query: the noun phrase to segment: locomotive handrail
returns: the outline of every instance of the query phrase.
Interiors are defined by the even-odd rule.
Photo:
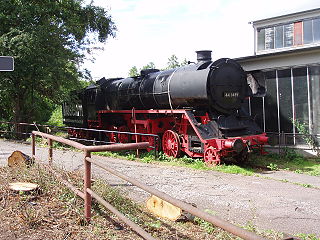
[[[36,157],[35,139],[37,135],[48,139],[49,151],[48,150],[49,160],[49,165],[52,166],[52,141],[56,141],[62,143],[72,146],[84,151],[84,182],[83,191],[79,190],[70,183],[66,181],[58,174],[51,169],[51,172],[65,185],[78,196],[84,199],[84,214],[87,221],[89,222],[91,218],[91,212],[92,198],[94,198],[100,203],[117,216],[141,236],[145,239],[155,240],[152,236],[139,226],[127,218],[110,204],[104,200],[94,192],[91,190],[91,163],[126,181],[131,183],[147,192],[156,196],[188,212],[213,224],[231,233],[244,239],[260,240],[265,239],[260,236],[232,224],[215,216],[209,214],[196,208],[191,205],[174,198],[167,194],[158,190],[154,189],[149,186],[123,174],[91,158],[91,152],[110,150],[111,151],[133,149],[144,149],[150,146],[148,142],[111,145],[91,146],[87,146],[70,140],[44,133],[37,131],[32,131],[32,158],[35,159]]]

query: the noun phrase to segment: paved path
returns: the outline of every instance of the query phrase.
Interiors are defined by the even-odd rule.
[[[135,178],[155,188],[181,200],[197,204],[198,208],[209,209],[214,213],[231,222],[242,225],[250,223],[261,229],[272,229],[290,234],[303,233],[309,234],[313,233],[320,237],[320,177],[309,176],[285,171],[266,172],[258,176],[246,176],[209,171],[202,171],[179,167],[171,167],[123,160],[112,158],[98,157],[94,157],[109,166],[125,174]],[[83,154],[76,152],[54,150],[54,163],[62,166],[68,170],[81,170],[83,166]],[[129,196],[137,201],[143,202],[150,196],[143,191],[99,169],[93,168],[95,175],[105,178],[114,186],[120,186],[127,191]],[[27,154],[31,154],[31,146],[0,140],[0,165],[6,164],[6,158],[15,150],[20,150]],[[37,154],[42,160],[47,158],[47,149],[37,149]],[[306,188],[295,183],[309,184],[319,188]],[[285,179],[289,182],[281,181]]]

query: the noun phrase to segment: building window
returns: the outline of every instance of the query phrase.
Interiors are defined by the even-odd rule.
[[[304,30],[303,40],[304,44],[308,44],[313,42],[313,33],[312,20],[308,20],[303,22],[303,32]]]
[[[276,71],[268,71],[270,72],[266,72],[266,94],[264,104],[265,102],[265,131],[268,132],[278,132],[278,117],[277,90]]]
[[[293,132],[293,127],[292,120],[293,116],[292,105],[292,96],[291,75],[291,69],[287,69],[283,70],[278,70],[278,82],[279,102],[280,132],[291,133]]]
[[[274,27],[270,27],[272,28],[266,28],[265,31],[265,49],[274,49]]]
[[[294,106],[294,119],[298,120],[298,121],[307,125],[308,127],[309,123],[309,119],[308,100],[308,90],[307,73],[307,69],[308,68],[305,67],[301,68],[295,68],[292,70],[293,76]]]
[[[293,46],[293,28],[294,30],[293,24],[286,24],[288,25],[284,25],[284,47],[288,47]]]
[[[275,29],[275,48],[283,48],[284,34],[283,26],[276,26]]]
[[[316,18],[318,19],[313,19],[313,39],[316,43],[316,41],[320,41],[320,18]]]
[[[265,48],[265,29],[258,29],[257,34],[258,46],[258,50],[264,50]]]
[[[251,99],[250,97],[251,109],[251,115],[256,123],[264,130],[264,126],[263,107],[263,98],[261,97],[252,97]]]
[[[297,120],[309,128],[311,134],[320,134],[320,109],[319,105],[320,101],[320,65],[316,66],[302,67],[297,68],[278,70],[274,70],[265,72],[266,82],[266,93],[265,97],[251,97],[249,103],[249,108],[252,116],[260,127],[266,132],[280,133],[282,132],[292,134],[287,136],[286,140],[287,144],[306,144],[304,140],[298,136],[294,137],[293,133],[299,133],[298,129],[294,128],[292,120]]]
[[[312,119],[311,124],[312,134],[320,134],[320,120],[319,122],[320,116],[320,109],[319,105],[320,101],[320,66],[312,66],[314,67],[309,67],[310,89],[310,107],[311,117]]]
[[[300,45],[302,45],[302,22],[295,22],[294,25],[294,44],[295,46]]]
[[[316,42],[320,42],[320,18],[315,18],[313,19],[309,19],[297,22],[281,25],[272,26],[265,28],[261,28],[257,30],[257,49],[258,51],[274,49],[278,49],[286,47],[299,46],[306,44],[311,44]]]

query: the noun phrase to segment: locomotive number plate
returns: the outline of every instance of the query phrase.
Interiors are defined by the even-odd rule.
[[[235,98],[239,97],[239,92],[224,92],[223,95],[223,97],[228,98]]]

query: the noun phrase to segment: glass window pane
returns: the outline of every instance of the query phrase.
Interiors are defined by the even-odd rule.
[[[308,20],[303,22],[303,43],[306,44],[311,43],[313,42],[312,25],[312,20]]]
[[[284,46],[286,47],[293,46],[293,24],[286,24],[288,25],[284,25]]]
[[[274,49],[274,27],[270,27],[272,28],[266,28],[265,31],[265,49]]]
[[[313,31],[314,41],[320,41],[320,18],[316,18],[318,19],[314,19],[313,22]]]
[[[279,70],[278,73],[278,87],[279,95],[280,117],[280,129],[281,133],[282,131],[286,133],[292,133],[293,131],[293,125],[292,120],[293,116],[292,105],[292,95],[291,74],[291,69],[286,69],[284,70]]]
[[[265,48],[265,29],[258,29],[257,32],[257,37],[258,51],[260,50],[264,50]]]
[[[250,115],[249,102],[249,98],[248,98],[244,100],[241,105],[241,109],[243,110],[244,114],[244,115],[248,116],[246,115]]]
[[[294,25],[294,45],[301,45],[302,43],[302,22],[295,22]]]
[[[263,98],[261,97],[252,97],[250,98],[251,108],[251,115],[254,120],[262,130],[263,128]]]
[[[265,108],[265,118],[266,132],[278,132],[278,116],[277,97],[276,76],[275,71],[268,71],[270,72],[266,72],[266,87]]]
[[[305,67],[301,68],[297,68],[293,69],[293,82],[294,90],[294,105],[295,119],[299,121],[300,123],[304,123],[307,128],[308,128],[309,124],[309,120],[308,99],[308,95],[307,74],[307,69],[308,68]],[[296,137],[296,144],[305,144],[305,142],[301,136],[300,135]],[[300,133],[298,129],[296,127],[295,131],[296,133]]]
[[[312,133],[315,134],[320,134],[320,120],[319,122],[320,116],[320,106],[319,108],[320,100],[320,66],[315,66],[313,67],[309,67],[310,83],[311,106],[312,122]]]
[[[283,37],[284,39],[283,30],[283,26],[278,26],[276,27],[275,28],[275,48],[282,48],[283,46]]]
[[[293,76],[294,96],[294,103],[295,115],[295,119],[299,120],[302,124],[302,122],[308,125],[309,123],[308,102],[308,96],[307,75],[307,70],[304,66],[303,68],[297,68],[293,69]]]

